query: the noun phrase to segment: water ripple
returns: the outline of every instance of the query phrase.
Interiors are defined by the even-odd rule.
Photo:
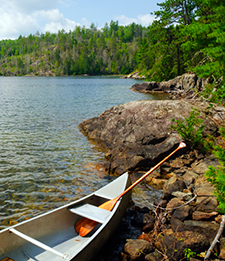
[[[153,97],[135,93],[128,89],[137,81],[106,77],[84,77],[58,78],[0,77],[0,229],[57,207],[87,194],[99,187],[108,183],[110,179],[94,167],[98,162],[104,160],[104,156],[100,151],[96,150],[78,130],[78,124],[91,117],[97,116],[110,107],[133,100],[142,99],[153,99]]]

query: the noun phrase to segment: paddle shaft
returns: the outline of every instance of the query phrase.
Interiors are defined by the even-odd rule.
[[[171,153],[157,164],[153,167],[140,178],[136,181],[129,187],[117,197],[118,200],[123,196],[129,191],[132,189],[139,183],[144,179],[151,173],[155,170],[163,163],[174,154],[180,149],[186,147],[186,144],[182,142],[181,142],[177,148]]]
[[[174,154],[180,149],[186,147],[186,144],[182,142],[179,145],[176,149],[161,161],[152,168],[123,192],[118,196],[117,197],[102,204],[98,207],[109,211],[111,211],[112,210],[120,198],[122,197],[128,192],[132,189],[145,178],[156,169],[164,162],[170,157]],[[98,222],[85,218],[80,219],[75,225],[75,229],[80,236],[84,236],[88,234],[97,224]]]

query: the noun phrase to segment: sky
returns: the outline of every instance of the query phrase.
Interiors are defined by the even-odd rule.
[[[20,35],[27,36],[30,34],[34,34],[38,31],[40,33],[50,32],[53,33],[63,29],[66,31],[73,30],[77,26],[82,26],[89,27],[93,23],[99,28],[104,27],[105,23],[110,23],[111,20],[119,22],[119,25],[127,25],[133,22],[146,26],[152,23],[154,16],[150,13],[160,9],[159,8],[156,3],[162,3],[164,0],[141,0],[141,2],[133,0],[126,1],[124,0],[61,0],[0,0],[0,40],[5,39],[17,39]]]

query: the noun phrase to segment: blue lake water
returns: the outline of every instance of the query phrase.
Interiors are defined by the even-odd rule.
[[[77,199],[108,183],[113,177],[109,178],[96,167],[97,162],[104,161],[104,153],[98,150],[78,130],[78,124],[89,118],[97,116],[109,108],[129,101],[140,100],[160,99],[161,97],[131,92],[130,87],[138,81],[129,79],[122,79],[117,77],[0,77],[0,229]]]

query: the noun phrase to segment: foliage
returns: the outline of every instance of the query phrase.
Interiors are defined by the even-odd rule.
[[[189,0],[182,1],[178,0],[168,0],[164,2],[157,5],[161,6],[160,11],[155,12],[156,15],[161,18],[161,19],[165,25],[175,23],[179,24],[188,25],[194,20],[195,15],[194,10],[197,6],[195,1]]]
[[[67,33],[63,30],[53,33],[46,32],[45,34],[37,32],[36,34],[25,37],[20,36],[17,40],[4,40],[0,41],[0,75],[24,75],[32,73],[35,75],[76,75],[87,74],[91,75],[112,74],[127,74],[133,71],[137,63],[136,54],[139,47],[138,43],[142,41],[147,31],[145,27],[133,23],[127,26],[119,26],[117,21],[113,21],[108,25],[107,23],[103,29],[97,29],[93,24],[88,28],[77,26],[74,30]]]
[[[225,101],[225,84],[224,80],[223,80],[219,82],[215,82],[212,84],[208,84],[205,89],[203,93],[203,96],[211,102],[218,103],[222,103],[222,105]]]
[[[188,261],[189,260],[190,260],[191,257],[195,257],[199,255],[195,253],[197,252],[194,252],[190,249],[189,248],[185,248],[184,251],[184,255]]]
[[[200,113],[195,109],[190,112],[190,117],[186,118],[185,116],[185,122],[178,120],[173,119],[178,125],[172,125],[171,128],[177,130],[181,137],[190,145],[191,149],[198,148],[196,149],[207,151],[212,151],[215,156],[219,161],[219,165],[216,167],[210,165],[205,175],[208,181],[213,184],[215,188],[214,193],[216,196],[219,203],[219,208],[222,213],[225,213],[225,128],[221,127],[220,132],[221,136],[223,140],[220,145],[212,145],[212,141],[208,140],[204,137],[202,132],[205,126],[202,124],[204,119],[199,118]]]
[[[204,77],[211,76],[213,75],[217,80],[224,74],[225,70],[225,45],[224,47],[225,39],[225,21],[224,17],[225,9],[225,4],[223,1],[213,0],[204,0],[202,5],[198,9],[197,14],[200,18],[194,24],[194,28],[190,27],[190,32],[194,33],[194,37],[198,39],[198,42],[204,55],[203,59],[197,67],[196,65],[195,71],[200,75]],[[196,28],[198,30],[196,33]],[[193,32],[194,30],[195,27],[195,32]],[[202,39],[202,41],[199,40]]]
[[[186,142],[191,148],[191,149],[195,148],[199,148],[204,149],[205,147],[205,141],[203,138],[203,134],[202,132],[205,126],[205,125],[201,124],[203,123],[203,119],[199,118],[200,113],[196,110],[198,109],[193,109],[190,113],[190,117],[184,117],[185,121],[172,119],[172,121],[177,123],[177,125],[171,125],[171,129],[177,130],[179,134]]]
[[[206,140],[203,136],[202,132],[205,126],[202,125],[203,119],[199,118],[199,112],[195,109],[190,112],[190,117],[186,118],[185,116],[185,122],[178,120],[173,120],[178,124],[170,126],[172,129],[176,129],[183,139],[189,144],[192,149],[195,148],[202,150],[211,150],[211,147],[213,147],[213,153],[219,161],[219,165],[216,167],[210,165],[205,175],[208,181],[213,184],[215,188],[214,193],[216,196],[219,203],[219,208],[222,213],[225,213],[225,128],[221,127],[220,132],[222,138],[223,136],[223,140],[220,145],[212,145],[211,142]]]
[[[214,152],[213,152],[215,156],[219,161],[219,166],[215,167],[214,166],[210,166],[205,175],[207,178],[207,180],[215,186],[215,190],[214,193],[216,196],[219,203],[219,207],[221,211],[221,212],[225,213],[225,129],[221,127],[220,131],[221,135],[224,139],[223,144],[215,146],[214,147]]]
[[[224,15],[225,11],[225,2],[217,0],[167,0],[159,4],[160,10],[153,13],[157,18],[148,29],[145,41],[141,43],[142,47],[137,50],[138,57],[137,66],[139,71],[146,71],[146,75],[152,80],[157,81],[169,80],[186,72],[192,72],[203,78],[212,77],[216,83],[208,88],[210,100],[216,102],[224,98],[224,84],[217,85],[218,80],[225,76],[225,19]],[[215,84],[217,89],[210,97],[211,92],[215,87]]]

